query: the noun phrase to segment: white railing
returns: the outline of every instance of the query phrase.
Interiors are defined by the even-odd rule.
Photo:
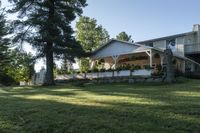
[[[184,46],[184,50],[186,54],[189,53],[195,53],[199,52],[200,54],[200,44],[189,44]]]
[[[151,75],[153,71],[154,70],[141,69],[140,70],[136,70],[132,71],[128,70],[115,71],[111,72],[95,72],[82,74],[78,74],[62,75],[57,75],[55,79],[58,80],[63,80],[78,79],[86,79],[84,78],[92,79],[99,78],[114,77],[120,77],[135,76],[151,76]]]

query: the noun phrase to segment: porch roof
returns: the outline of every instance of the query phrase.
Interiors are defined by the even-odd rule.
[[[101,46],[94,51],[93,50],[91,58],[102,58],[114,56],[118,55],[122,55],[133,54],[140,53],[152,50],[160,53],[164,53],[164,50],[153,47],[143,45],[135,43],[113,39],[111,39],[111,40]],[[184,56],[180,56],[180,55],[174,53],[173,55],[176,59],[177,58],[194,63],[198,65],[200,65],[200,64]],[[113,46],[115,43],[115,46],[113,47],[108,47],[113,44]],[[101,51],[105,50],[104,51],[104,52]],[[107,51],[106,49],[107,47]]]
[[[145,46],[140,44],[128,42],[114,39],[111,39],[111,40],[101,46],[94,51],[92,53],[91,58],[103,58],[112,56],[121,55],[131,54],[144,52],[149,51],[152,49],[154,49],[153,47]]]

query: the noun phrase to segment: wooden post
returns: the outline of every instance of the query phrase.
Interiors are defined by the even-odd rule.
[[[113,64],[112,68],[116,69],[117,61],[119,57],[119,55],[114,55],[115,56],[112,56],[113,61],[114,59],[114,66]]]
[[[148,50],[150,51],[146,51],[146,53],[149,57],[150,61],[150,67],[152,67],[153,61],[152,50]]]

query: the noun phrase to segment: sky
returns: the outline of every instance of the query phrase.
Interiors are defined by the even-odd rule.
[[[84,10],[83,15],[91,17],[97,19],[98,23],[102,25],[103,27],[107,29],[111,37],[115,37],[119,32],[124,31],[131,35],[133,40],[138,41],[160,37],[179,33],[188,32],[192,30],[192,24],[199,24],[200,22],[199,8],[200,2],[199,0],[88,0],[88,6]]]
[[[135,42],[166,36],[191,31],[194,24],[200,24],[200,19],[199,10],[200,0],[87,0],[88,6],[83,9],[83,16],[87,16],[96,19],[98,24],[102,25],[109,33],[111,38],[115,38],[117,34],[123,31],[127,33],[132,36],[132,38]],[[37,71],[44,65],[40,60],[35,67]],[[2,6],[5,7],[9,5],[7,0],[2,0]],[[27,51],[32,51],[31,47],[26,47]],[[78,18],[72,23],[72,27],[75,27],[75,22]],[[14,16],[8,16],[8,19],[12,19]],[[77,67],[77,65],[74,66]]]

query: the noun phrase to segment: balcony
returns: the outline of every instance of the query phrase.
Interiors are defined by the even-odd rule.
[[[188,45],[184,45],[184,48],[185,54],[189,54],[200,53],[200,44],[186,44]]]

